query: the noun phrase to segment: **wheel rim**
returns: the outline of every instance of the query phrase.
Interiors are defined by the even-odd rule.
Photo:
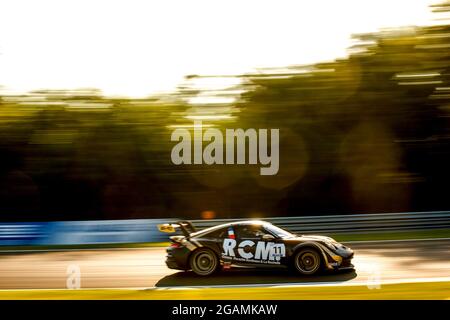
[[[302,253],[298,255],[296,261],[296,265],[297,269],[303,273],[307,274],[314,273],[319,267],[319,260],[318,255],[314,252],[307,251]]]
[[[207,252],[203,252],[198,254],[197,254],[194,260],[195,264],[195,266],[198,272],[204,274],[212,272],[215,268],[217,263],[213,256],[209,253]]]

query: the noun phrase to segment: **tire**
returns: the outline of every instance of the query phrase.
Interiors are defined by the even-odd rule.
[[[193,252],[190,258],[190,266],[193,272],[198,275],[203,276],[208,276],[214,273],[219,269],[220,265],[219,259],[213,251],[209,249],[203,248],[204,249],[199,249]]]
[[[293,263],[294,270],[299,273],[303,275],[311,275],[315,274],[320,271],[322,263],[321,256],[318,251],[312,248],[304,248],[297,251],[294,256]]]

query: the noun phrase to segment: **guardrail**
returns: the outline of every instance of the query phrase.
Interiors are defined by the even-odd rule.
[[[340,215],[318,216],[292,217],[285,217],[267,218],[263,219],[280,227],[296,233],[363,233],[370,232],[410,230],[422,230],[436,228],[450,228],[450,211],[435,211],[433,212],[388,213],[376,214]],[[211,226],[234,221],[238,221],[238,219],[217,219],[215,220],[192,220],[192,222],[199,230]]]
[[[41,246],[62,245],[108,244],[158,242],[167,241],[169,235],[158,231],[157,224],[168,222],[177,220],[173,218],[169,219],[144,219],[122,220],[86,221],[47,222],[11,223],[0,223],[0,246],[30,246],[37,245]],[[324,235],[342,233],[363,233],[389,231],[421,230],[437,228],[450,228],[450,211],[437,211],[435,212],[396,213],[376,214],[290,217],[263,218],[266,220],[290,231],[301,234],[316,233]],[[216,219],[214,220],[191,220],[195,227],[201,229],[229,222],[243,220],[241,219]]]

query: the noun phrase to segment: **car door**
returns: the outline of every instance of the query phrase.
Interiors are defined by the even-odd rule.
[[[271,259],[270,253],[273,252],[269,249],[275,244],[276,240],[273,235],[268,232],[262,225],[254,224],[249,224],[245,225],[240,225],[235,227],[236,239],[237,244],[235,252],[236,252],[236,259],[241,264],[255,265],[260,264],[267,265]]]

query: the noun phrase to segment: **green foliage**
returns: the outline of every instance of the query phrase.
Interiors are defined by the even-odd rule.
[[[257,74],[238,75],[241,84],[226,89],[213,91],[188,85],[202,76],[187,76],[185,85],[174,94],[143,99],[105,97],[94,89],[67,91],[39,91],[20,96],[0,96],[0,209],[4,220],[80,219],[176,216],[181,217],[198,217],[203,210],[213,210],[219,217],[420,210],[450,208],[445,188],[450,176],[448,165],[450,158],[449,140],[450,98],[450,25],[437,25],[384,31],[373,34],[356,35],[348,58],[306,66],[289,66],[280,70],[266,69]],[[278,175],[261,177],[252,166],[174,166],[170,160],[170,134],[174,127],[191,123],[188,116],[198,112],[230,115],[228,120],[210,120],[203,123],[221,128],[279,128],[281,136],[280,149],[280,170]],[[188,101],[201,95],[212,97],[237,97],[236,101],[219,105],[214,103],[196,104]],[[440,12],[448,10],[444,5],[435,9]]]

